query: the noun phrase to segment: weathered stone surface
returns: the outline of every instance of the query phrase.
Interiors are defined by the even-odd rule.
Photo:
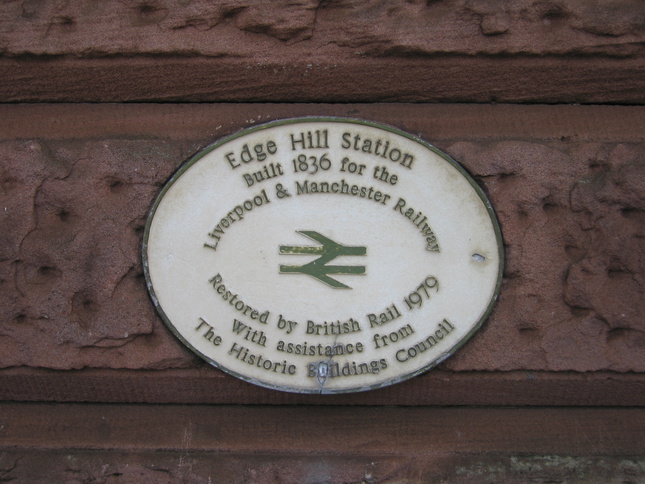
[[[149,0],[107,1],[24,0],[0,3],[0,69],[6,72],[0,79],[0,97],[6,101],[94,101],[170,100],[181,101],[398,101],[643,103],[644,99],[643,44],[645,37],[645,5],[638,0],[602,1],[523,0],[491,3],[483,0],[404,1],[400,0],[323,1],[313,0],[266,2],[259,0],[228,0],[224,2]]]
[[[162,142],[109,140],[51,143],[40,141],[8,142],[2,146],[2,200],[4,224],[12,230],[2,230],[1,248],[3,305],[2,332],[5,366],[26,365],[53,368],[79,368],[85,366],[153,367],[158,368],[187,364],[185,353],[164,331],[154,331],[154,311],[148,303],[140,262],[139,247],[146,214],[160,184],[190,152],[190,147],[170,146]]]
[[[462,483],[501,482],[515,484],[554,482],[579,483],[613,483],[641,482],[645,476],[643,433],[644,409],[598,409],[375,407],[301,407],[166,405],[127,405],[5,404],[0,407],[4,429],[0,437],[0,478],[7,481],[49,484],[53,482],[142,483],[177,483],[250,482],[259,484],[280,483]]]
[[[441,118],[425,121],[428,108],[416,107],[412,118],[406,117],[405,106],[398,106],[391,115],[403,129],[411,129],[455,157],[479,180],[497,210],[507,248],[505,280],[494,314],[469,344],[443,365],[448,370],[644,371],[644,263],[641,244],[645,233],[645,167],[642,145],[628,141],[631,135],[597,133],[584,143],[558,139],[538,139],[509,129],[499,136],[506,140],[484,141],[496,136],[460,131],[459,118],[447,115],[445,141],[433,138],[430,122],[442,133]],[[183,160],[214,138],[190,140],[139,137],[135,129],[116,136],[114,126],[110,138],[74,139],[73,133],[64,134],[68,139],[35,139],[2,142],[0,149],[2,161],[0,207],[4,228],[0,234],[0,282],[3,295],[0,308],[1,367],[25,366],[64,369],[89,367],[106,368],[179,368],[200,365],[171,335],[154,314],[141,276],[140,255],[141,231],[148,210],[160,187]],[[257,119],[258,106],[240,107],[240,128]],[[545,108],[540,124],[558,118],[561,107]],[[642,122],[642,109],[622,108],[636,126]],[[590,119],[602,114],[604,108],[581,109]],[[342,107],[325,107],[327,113],[347,114]],[[227,118],[217,119],[213,112],[212,127],[227,123]],[[526,122],[520,109],[511,125]],[[171,134],[181,116],[165,128]],[[462,107],[455,107],[464,120],[469,117]],[[491,114],[473,108],[471,116]],[[136,117],[137,106],[130,106],[130,115]],[[573,127],[562,132],[575,135]]]
[[[473,346],[487,353],[463,352],[447,363],[449,368],[512,369],[521,359],[526,368],[586,371],[604,369],[620,371],[644,371],[642,353],[645,343],[645,300],[643,296],[645,267],[641,249],[645,235],[645,163],[642,146],[622,144],[594,144],[504,142],[491,144],[456,143],[447,150],[462,161],[482,180],[500,219],[507,251],[505,277],[498,309],[492,321],[476,336]]]
[[[589,55],[630,56],[642,52],[645,23],[645,6],[637,0],[589,2],[584,0],[566,1],[521,0],[492,3],[483,0],[419,1],[381,1],[375,0],[326,2],[317,0],[283,1],[267,3],[259,0],[228,0],[224,2],[148,0],[96,2],[85,0],[71,3],[61,0],[27,1],[4,2],[0,8],[0,41],[4,55],[71,55],[89,57],[120,54],[133,55],[163,54],[246,57],[265,62],[286,56],[293,60],[295,53],[311,56],[313,60],[342,52],[344,56],[382,56],[451,54],[470,55],[481,54],[492,55]]]
[[[634,482],[645,477],[645,459],[641,456],[591,456],[579,457],[547,455],[513,455],[485,454],[433,455],[428,457],[380,455],[326,455],[322,456],[267,454],[261,455],[203,451],[191,452],[186,456],[186,451],[144,451],[124,452],[80,450],[76,449],[19,451],[11,449],[2,453],[0,460],[0,475],[8,480],[33,484],[48,484],[53,481],[122,484],[153,482],[160,484],[173,484],[179,482],[190,482],[196,484],[210,484],[214,482],[252,482],[256,484],[270,484],[294,482],[413,484],[458,482],[462,484],[479,484],[483,482],[503,482],[507,484],[537,484],[549,482],[620,484]]]

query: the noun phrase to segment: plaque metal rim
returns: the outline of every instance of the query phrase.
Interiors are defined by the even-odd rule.
[[[390,125],[353,117],[331,116],[303,116],[299,117],[279,119],[244,128],[223,137],[208,145],[192,155],[175,170],[156,197],[148,213],[141,246],[143,271],[149,296],[157,313],[161,318],[167,328],[190,350],[210,365],[241,380],[261,387],[290,393],[309,394],[336,394],[355,393],[388,387],[416,377],[434,368],[453,355],[471,339],[489,317],[498,299],[504,272],[504,246],[501,228],[495,212],[486,194],[464,167],[446,153],[419,137]],[[340,389],[309,389],[284,385],[273,385],[237,372],[225,367],[197,349],[181,334],[167,316],[158,299],[150,278],[147,249],[152,221],[158,207],[171,187],[185,172],[202,158],[221,146],[244,136],[275,127],[308,122],[315,123],[329,122],[362,125],[384,130],[403,137],[420,144],[451,164],[471,185],[484,205],[491,221],[497,242],[499,265],[494,291],[482,316],[465,336],[443,353],[426,365],[416,370],[379,383]]]

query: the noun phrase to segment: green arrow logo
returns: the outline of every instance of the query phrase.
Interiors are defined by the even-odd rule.
[[[323,245],[317,246],[280,246],[279,250],[281,255],[320,255],[320,257],[306,264],[300,266],[290,265],[280,265],[280,274],[292,273],[307,274],[336,289],[350,289],[352,288],[329,276],[329,274],[360,275],[365,275],[365,266],[325,265],[330,261],[341,256],[366,256],[366,247],[354,246],[344,246],[315,231],[296,231],[299,233]]]

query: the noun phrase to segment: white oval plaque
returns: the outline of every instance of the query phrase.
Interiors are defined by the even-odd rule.
[[[265,387],[300,393],[332,393],[361,391],[389,385],[417,375],[446,359],[472,335],[490,312],[500,285],[503,259],[501,235],[494,213],[482,191],[459,165],[437,149],[415,137],[388,126],[345,118],[303,118],[284,120],[248,129],[215,143],[188,161],[170,180],[154,204],[146,228],[143,251],[145,274],[152,300],[167,326],[190,348],[208,362],[237,377]]]

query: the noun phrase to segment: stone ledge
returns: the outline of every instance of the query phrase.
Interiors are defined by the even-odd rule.
[[[641,58],[628,59],[577,57],[475,57],[446,55],[426,58],[402,57],[398,58],[303,61],[278,62],[273,60],[221,59],[194,57],[113,57],[85,59],[72,57],[40,57],[0,58],[0,68],[4,73],[0,82],[0,101],[5,102],[343,102],[413,102],[639,104],[645,103],[645,68]]]
[[[637,0],[590,2],[584,0],[499,2],[494,5],[484,0],[453,0],[449,2],[346,0],[328,2],[313,0],[271,2],[270,8],[261,0],[229,0],[215,4],[200,2],[178,5],[165,0],[143,1],[78,1],[48,0],[40,2],[5,2],[0,5],[0,101],[5,102],[122,102],[126,101],[181,102],[364,102],[387,101],[441,102],[598,103],[645,103],[643,3]]]
[[[560,141],[570,143],[592,142],[625,143],[645,142],[645,109],[639,106],[529,105],[503,104],[475,105],[471,104],[359,103],[339,104],[291,103],[261,103],[173,104],[169,103],[79,104],[54,103],[50,104],[0,104],[0,110],[7,121],[0,129],[0,140],[28,140],[33,139],[56,140],[109,139],[158,139],[195,142],[197,149],[239,129],[275,119],[314,115],[355,117],[389,124],[414,133],[422,133],[428,141],[445,143],[467,139],[471,141],[501,141],[518,140],[542,142]]]
[[[477,483],[486,482],[638,482],[645,476],[644,443],[645,411],[641,409],[507,408],[304,407],[145,405],[0,404],[0,475],[6,480],[45,484],[53,481],[140,482],[174,483],[249,482],[264,484],[279,482],[404,482],[408,483],[443,482]]]
[[[447,408],[425,407],[406,408],[380,407],[313,407],[142,405],[18,404],[4,403],[0,405],[4,427],[0,439],[0,448],[27,449],[67,449],[185,451],[226,451],[230,453],[308,454],[329,455],[349,453],[355,455],[409,455],[426,456],[451,452],[525,454],[604,455],[608,456],[641,455],[645,450],[642,433],[645,429],[645,409],[541,408]],[[263,438],[248,438],[254,434]]]
[[[178,404],[305,405],[364,405],[371,406],[394,405],[419,406],[569,406],[592,407],[606,406],[621,407],[640,406],[645,399],[645,376],[641,374],[620,374],[609,372],[596,372],[590,373],[517,371],[513,372],[451,372],[437,369],[408,381],[370,392],[340,395],[299,395],[260,388],[203,365],[199,368],[181,370],[173,369],[158,371],[92,369],[67,371],[21,368],[0,370],[0,401]]]

